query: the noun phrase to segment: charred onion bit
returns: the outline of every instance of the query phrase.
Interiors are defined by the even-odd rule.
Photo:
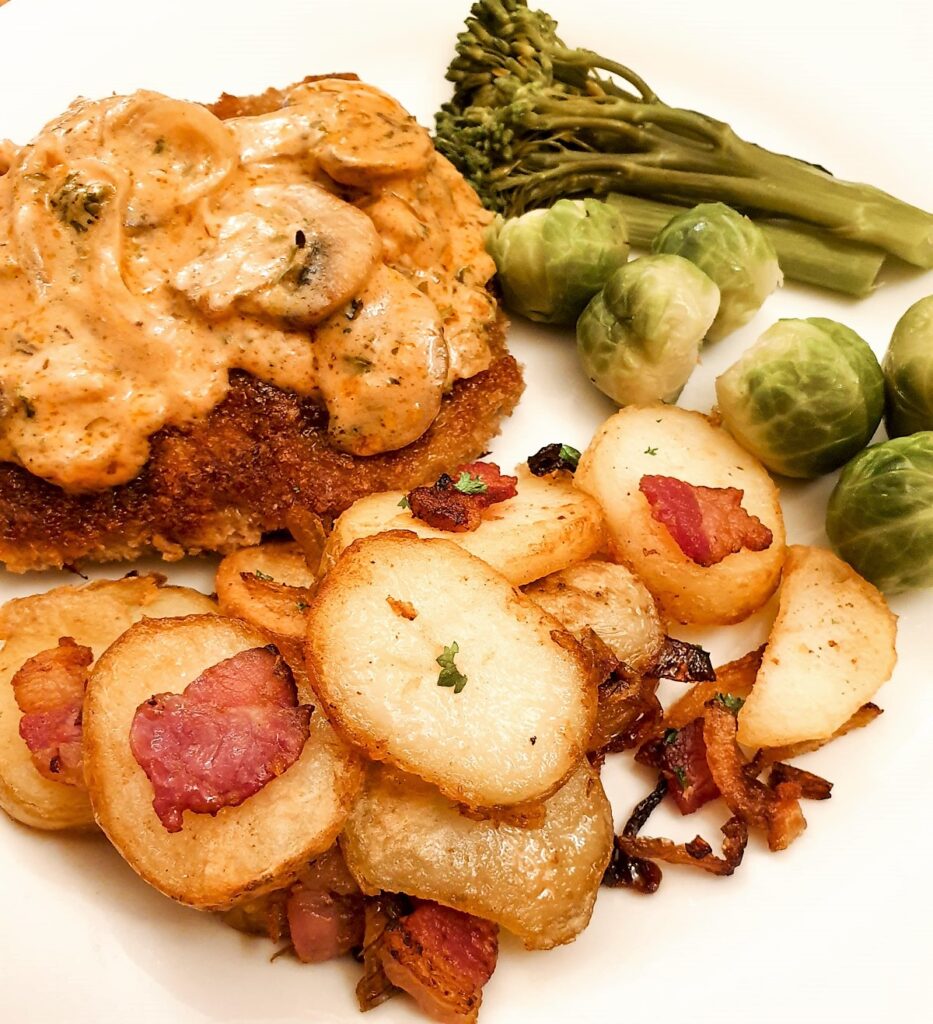
[[[390,982],[383,968],[381,953],[383,940],[386,930],[401,918],[412,912],[412,901],[405,895],[382,892],[379,896],[366,899],[364,909],[364,936],[361,957],[364,973],[356,987],[356,993],[360,1011],[365,1012],[376,1007],[399,992],[399,988]]]
[[[553,443],[544,446],[537,452],[528,458],[527,463],[530,472],[535,476],[540,477],[552,475],[562,470],[567,472],[574,473],[578,465],[581,453],[567,444]]]
[[[93,660],[91,648],[77,644],[71,637],[60,637],[57,647],[42,651],[27,660],[13,676],[11,682],[16,702],[22,714],[19,726],[19,734],[28,747],[35,767],[45,778],[72,786],[84,787],[83,767],[82,712],[88,669]]]
[[[619,844],[620,837],[616,836],[611,857],[601,883],[608,887],[618,887],[631,888],[643,894],[651,894],[657,891],[662,879],[661,869],[651,861],[624,852]],[[622,835],[629,838],[634,837],[644,826],[653,810],[658,806],[667,791],[667,783],[662,775],[653,791],[637,804],[625,826]]]
[[[719,791],[712,777],[707,761],[706,745],[703,738],[703,718],[698,718],[680,729],[668,729],[661,737],[650,740],[641,747],[636,755],[636,761],[659,770],[668,784],[668,790],[683,815],[692,813],[709,801],[719,796]]]
[[[207,669],[180,694],[168,693],[156,694],[137,708],[130,729],[130,745],[134,756],[151,781],[155,794],[153,807],[167,832],[178,832],[182,827],[184,810],[214,815],[223,807],[239,805],[296,762],[309,735],[310,706],[299,706],[293,676],[274,646],[246,650]]]
[[[655,678],[663,678],[680,682],[699,682],[716,680],[716,673],[713,668],[710,655],[700,646],[667,636],[653,666],[645,673]]]
[[[307,963],[323,962],[341,956],[362,945],[364,936],[363,895],[350,873],[338,848],[335,847],[310,863],[288,894],[286,912],[289,934],[295,954],[300,961]]]
[[[760,666],[765,647],[763,646],[715,670],[716,679],[712,682],[698,683],[668,708],[665,714],[663,725],[668,728],[679,728],[704,715],[706,702],[716,697],[718,693],[725,692],[738,697],[747,697],[751,690]]]
[[[475,462],[458,466],[454,475],[442,474],[432,486],[414,488],[407,496],[407,502],[412,514],[434,528],[451,532],[473,532],[481,524],[483,510],[493,504],[507,500],[517,494],[517,478],[503,475],[495,463]]]
[[[427,1014],[448,1024],[469,1024],[475,1020],[482,1000],[482,989],[495,969],[498,953],[498,925],[432,902],[420,902],[412,913],[395,921],[386,928],[380,946],[380,954],[385,975],[391,983],[407,992]]]
[[[696,867],[713,874],[724,876],[732,875],[742,861],[748,838],[748,827],[740,817],[734,816],[722,826],[723,840],[721,857],[713,854],[711,845],[699,836],[685,844],[677,844],[668,839],[658,838],[616,836],[616,845],[624,855],[635,858],[648,858],[674,864]]]
[[[785,849],[807,828],[799,803],[802,788],[793,782],[779,782],[774,789],[749,776],[743,756],[736,741],[737,723],[735,717],[722,702],[715,699],[706,704],[704,723],[704,736],[710,773],[729,809],[750,826],[761,829],[766,833],[769,847],[773,851]]]
[[[756,517],[750,515],[740,506],[744,493],[742,489],[695,486],[673,477],[656,475],[644,475],[638,487],[651,507],[653,518],[664,526],[685,555],[699,565],[708,567],[722,561],[728,555],[746,548],[753,551],[765,550],[772,544],[772,532]]]

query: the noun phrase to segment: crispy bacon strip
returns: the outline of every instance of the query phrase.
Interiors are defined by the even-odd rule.
[[[498,954],[498,925],[432,902],[421,902],[412,913],[395,921],[385,929],[380,947],[380,955],[385,975],[391,983],[407,992],[426,1013],[445,1024],[469,1024],[476,1020],[482,997],[482,989],[494,971]]]
[[[673,477],[657,475],[644,475],[638,487],[649,503],[653,518],[664,526],[685,555],[699,565],[708,567],[745,548],[754,551],[766,550],[773,541],[772,533],[757,517],[749,515],[742,507],[743,490],[734,488],[713,488],[693,485]]]
[[[40,652],[26,661],[11,679],[15,699],[22,714],[18,732],[28,746],[35,768],[47,779],[84,789],[82,726],[82,708],[89,667],[93,660],[93,653],[89,647],[78,645],[72,637],[59,638],[58,646]]]
[[[721,692],[744,698],[751,692],[765,649],[765,645],[715,670],[716,682],[700,683],[693,687],[670,707],[665,714],[662,725],[665,730],[671,728],[681,728],[697,718],[704,716],[706,703]]]
[[[298,759],[309,733],[310,706],[298,706],[293,676],[274,646],[246,650],[206,670],[180,694],[161,693],[138,706],[129,732],[132,753],[151,781],[155,795],[153,806],[166,831],[177,832],[182,828],[184,810],[215,815],[222,807],[237,806],[285,771]]]
[[[699,718],[678,729],[669,729],[660,737],[649,740],[639,750],[634,760],[659,770],[667,782],[669,791],[683,815],[692,813],[711,800],[719,796],[719,791],[711,775],[707,760],[706,745],[703,736],[703,718]]]
[[[798,785],[788,782],[779,782],[773,790],[749,775],[740,749],[736,741],[737,724],[735,716],[720,703],[714,700],[707,703],[704,721],[704,736],[710,773],[730,811],[749,825],[763,830],[767,836],[769,847],[772,851],[786,849],[804,830],[807,825],[798,801],[802,791]]]
[[[432,486],[414,488],[406,497],[413,515],[435,528],[451,532],[471,532],[480,526],[484,509],[513,497],[517,494],[517,477],[503,475],[497,464],[481,461],[459,465],[452,475],[442,474]],[[467,493],[456,486],[462,475],[467,473],[476,493]]]
[[[647,670],[646,674],[655,678],[662,678],[680,682],[699,682],[716,680],[717,676],[712,664],[710,655],[701,646],[682,641],[669,636],[665,636],[663,645],[656,658],[654,665]]]

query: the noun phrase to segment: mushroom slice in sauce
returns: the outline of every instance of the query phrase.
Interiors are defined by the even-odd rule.
[[[356,455],[368,455],[401,447],[420,437],[431,424],[439,410],[447,372],[448,357],[440,317],[434,304],[400,273],[382,265],[358,296],[317,328],[314,343],[318,383],[330,416],[329,431],[333,444]]]
[[[311,326],[356,295],[375,268],[381,253],[381,242],[368,216],[311,183],[260,187],[236,191],[221,199],[216,212],[216,238],[212,247],[180,269],[175,278],[175,286],[211,316],[228,311],[234,304],[247,311]]]
[[[293,107],[315,114],[325,134],[317,149],[320,166],[335,182],[367,189],[375,182],[390,178],[414,176],[425,171],[435,158],[434,148],[427,131],[394,99],[376,88],[357,81],[328,79],[300,85],[289,93],[287,110]]]

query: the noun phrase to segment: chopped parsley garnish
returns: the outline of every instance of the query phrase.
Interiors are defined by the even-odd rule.
[[[310,608],[310,604],[300,600],[295,603],[296,604],[298,611],[302,613],[306,612]]]
[[[678,766],[673,769],[673,772],[676,777],[681,788],[687,790],[688,780],[686,771],[682,766]]]
[[[82,183],[76,173],[70,173],[55,194],[49,198],[49,205],[63,223],[80,233],[87,232],[100,218],[104,204],[114,193],[114,189],[111,185],[100,182]]]
[[[469,495],[479,494],[483,494],[487,492],[488,488],[487,484],[477,476],[474,476],[467,472],[461,471],[459,478],[454,484],[454,488],[462,493]]]
[[[731,694],[717,693],[714,698],[715,702],[719,704],[735,716],[744,705],[745,701],[743,698],[735,696]]]
[[[652,456],[656,456],[658,451],[658,447],[650,447],[645,449],[644,454]]]
[[[460,672],[455,663],[455,657],[459,652],[459,646],[455,640],[450,646],[445,646],[443,652],[436,660],[437,664],[442,667],[438,676],[437,685],[444,687],[452,687],[455,694],[459,694],[464,688],[467,682],[467,677]]]
[[[411,505],[407,496],[403,496],[398,503],[398,507],[405,509],[409,509]]]
[[[258,569],[254,570],[253,574],[256,579],[266,582],[274,582],[274,577]]]
[[[665,731],[663,738],[664,745],[671,745],[676,740],[679,730],[675,728],[670,728]]]

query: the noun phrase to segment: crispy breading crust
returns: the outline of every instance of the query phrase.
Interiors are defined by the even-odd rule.
[[[394,488],[409,489],[437,478],[441,472],[479,456],[516,404],[524,387],[518,363],[505,352],[503,319],[492,347],[497,359],[487,371],[455,384],[431,427],[421,438],[401,450],[360,458],[333,449],[326,435],[327,414],[322,407],[239,372],[232,372],[229,395],[206,416],[184,428],[167,428],[153,436],[149,462],[132,482],[101,492],[74,496],[10,463],[0,463],[0,561],[12,572],[64,566],[86,559],[100,562],[134,558],[154,548],[169,560],[204,551],[226,552],[258,542],[263,533],[285,528],[288,508],[298,504],[326,516],[337,515],[364,494]],[[272,89],[257,97],[224,96],[208,108],[222,118],[277,109],[283,102],[283,92]]]

